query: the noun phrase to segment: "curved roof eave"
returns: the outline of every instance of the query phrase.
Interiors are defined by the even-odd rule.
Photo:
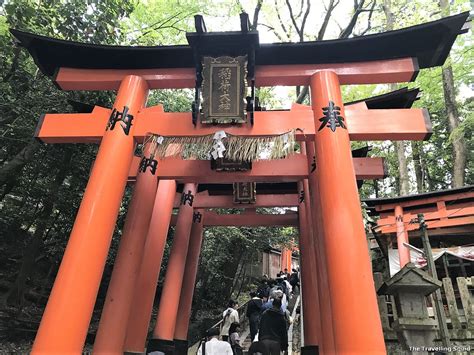
[[[447,57],[456,37],[460,33],[469,13],[465,12],[460,14],[403,29],[353,38],[310,42],[263,44],[256,50],[256,65],[317,64],[372,61],[412,57],[417,58],[420,69],[442,65]],[[27,49],[42,72],[51,77],[61,67],[88,69],[142,69],[165,68],[189,68],[195,66],[191,47],[186,45],[142,47],[100,45],[61,40],[12,29],[11,32],[23,47]]]

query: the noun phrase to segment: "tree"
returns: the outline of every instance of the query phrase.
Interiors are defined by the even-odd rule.
[[[460,187],[464,186],[465,176],[465,172],[467,161],[467,154],[466,143],[463,134],[452,135],[459,127],[461,122],[459,116],[456,100],[456,93],[454,79],[453,69],[451,65],[451,59],[449,56],[446,63],[443,67],[442,72],[443,89],[448,121],[449,130],[451,134],[454,157],[452,176],[452,187]],[[441,12],[443,16],[448,16],[450,13],[450,6],[448,0],[440,0]]]
[[[398,162],[398,167],[399,195],[408,195],[410,191],[409,183],[408,168],[407,160],[405,154],[405,150],[406,150],[404,141],[395,141],[394,144],[397,156]],[[386,18],[386,30],[390,31],[394,29],[394,16],[391,10],[391,0],[384,0],[383,8]],[[397,90],[397,84],[390,84],[389,86],[392,91]]]

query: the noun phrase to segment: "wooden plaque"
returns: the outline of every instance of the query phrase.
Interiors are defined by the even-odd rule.
[[[256,182],[242,182],[238,183],[233,183],[233,202],[235,203],[248,204],[252,204],[256,202]]]
[[[252,169],[252,162],[240,162],[231,160],[224,158],[219,158],[215,160],[213,158],[211,161],[211,169],[218,171],[247,171]]]
[[[227,124],[238,123],[246,123],[246,118],[244,110],[246,89],[247,56],[231,57],[225,56],[216,58],[208,57],[203,57],[203,68],[202,73],[203,77],[202,92],[203,101],[202,104],[203,113],[201,116],[201,123]]]

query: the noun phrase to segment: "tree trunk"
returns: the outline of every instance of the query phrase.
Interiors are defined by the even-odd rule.
[[[456,101],[454,79],[450,56],[447,57],[446,64],[442,70],[442,77],[445,103],[448,119],[448,125],[450,133],[452,133],[458,128],[460,121]],[[454,155],[452,187],[455,188],[464,186],[465,171],[467,162],[467,152],[466,143],[464,137],[460,134],[455,137],[452,142]],[[442,16],[450,16],[450,5],[448,0],[440,0],[440,4]]]
[[[21,266],[16,279],[9,291],[8,290],[7,303],[8,305],[17,307],[21,308],[23,304],[25,289],[26,282],[34,269],[35,260],[41,249],[43,242],[42,238],[33,238],[32,242],[27,248],[24,253]]]
[[[373,180],[374,188],[374,190],[375,198],[379,198],[379,191],[378,180]]]
[[[420,193],[424,192],[424,184],[421,155],[421,143],[412,141],[411,144],[413,155],[414,170],[415,172],[417,188],[417,192]]]
[[[450,133],[453,133],[458,127],[460,123],[458,111],[455,99],[455,91],[452,67],[448,65],[442,68],[442,73],[444,96],[448,120],[448,125]],[[467,158],[467,154],[466,143],[463,135],[459,134],[454,137],[452,141],[454,157],[453,166],[453,172],[452,187],[455,188],[464,186],[464,181]]]
[[[4,195],[11,191],[15,184],[17,180],[17,176],[28,162],[32,160],[34,153],[40,148],[40,144],[37,140],[33,140],[25,147],[11,160],[5,164],[0,168],[0,186],[7,185],[4,191]]]
[[[408,166],[407,161],[405,154],[405,146],[404,141],[396,141],[395,144],[395,148],[397,155],[398,164],[399,180],[399,195],[408,195],[410,191],[409,186]]]
[[[59,189],[63,183],[71,164],[72,154],[72,149],[68,149],[64,154],[62,163],[60,169],[56,175],[55,179],[51,183],[49,189],[48,188],[49,193],[43,202],[43,209],[38,215],[36,220],[37,222],[30,246],[25,251],[18,276],[8,294],[7,302],[11,305],[21,306],[26,288],[26,282],[34,271],[35,261],[43,245],[43,236],[49,224],[59,191]]]
[[[404,141],[398,141],[394,143],[397,156],[398,163],[399,185],[399,195],[405,195],[409,194],[409,184],[408,167],[407,160],[405,154],[405,146]],[[386,30],[389,31],[393,30],[394,26],[394,17],[391,11],[391,0],[383,0],[383,8],[386,18]],[[389,86],[391,91],[397,90],[397,84],[390,84]]]

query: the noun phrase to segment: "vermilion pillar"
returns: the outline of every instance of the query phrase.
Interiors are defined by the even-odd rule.
[[[281,271],[285,271],[283,270],[287,268],[288,272],[291,271],[291,257],[292,253],[290,249],[285,248],[281,250]]]
[[[319,346],[321,335],[321,330],[318,288],[317,275],[317,270],[315,261],[314,246],[308,222],[307,205],[309,194],[307,190],[305,190],[303,181],[298,183],[299,199],[298,213],[299,221],[299,243],[301,266],[300,275],[301,273],[301,284],[303,311],[304,339],[304,349],[308,352],[312,350],[315,354]]]
[[[153,210],[144,248],[142,260],[138,276],[136,280],[133,299],[131,304],[127,326],[126,335],[123,350],[132,353],[144,353],[146,340],[157,284],[173,208],[174,200],[176,192],[176,182],[173,180],[160,180],[158,184]]]
[[[179,303],[182,286],[188,248],[193,217],[193,209],[192,205],[196,194],[196,184],[188,183],[184,185],[177,223],[169,258],[158,312],[156,325],[153,332],[153,337],[148,344],[147,352],[161,351],[167,354],[174,352],[174,342],[173,342]]]
[[[174,335],[175,346],[175,350],[174,354],[179,355],[187,355],[188,351],[188,342],[187,338],[193,298],[196,277],[203,236],[203,227],[204,209],[199,209],[194,211],[193,220],[188,250],[183,281],[183,287],[181,292]]]
[[[81,354],[93,310],[111,239],[126,183],[134,148],[133,132],[136,122],[132,120],[137,116],[138,110],[144,106],[148,92],[147,83],[140,77],[131,75],[125,77],[120,85],[114,107],[118,112],[124,112],[123,120],[114,122],[121,117],[112,115],[111,123],[105,132],[76,219],[68,244],[66,249],[32,349],[32,354],[47,353]]]
[[[93,349],[94,354],[123,354],[123,347],[131,304],[135,288],[135,285],[142,259],[144,245],[149,226],[157,188],[158,181],[155,175],[155,170],[142,165],[137,174],[137,178],[128,210],[120,243],[106,297]],[[150,143],[145,148],[145,160],[149,153]]]
[[[382,354],[386,353],[371,268],[351,153],[351,149],[347,126],[342,99],[337,75],[330,71],[320,71],[311,76],[311,96],[316,128],[315,146],[316,164],[323,228],[323,233],[332,308],[332,320],[335,339],[336,352],[341,354],[350,353],[363,353]]]
[[[410,251],[408,247],[403,244],[405,243],[409,244],[408,236],[403,219],[404,214],[401,206],[397,205],[395,208],[396,232],[397,232],[397,243],[399,258],[400,265],[400,269],[404,267],[408,263],[411,261],[410,255]]]
[[[292,257],[293,247],[292,245],[291,249],[288,249],[287,256],[287,264],[286,269],[287,267],[288,272],[291,272],[292,268]]]
[[[309,173],[307,183],[308,181],[310,196],[310,206],[307,217],[311,220],[309,224],[312,230],[314,252],[316,268],[318,279],[318,290],[320,314],[320,318],[322,326],[321,331],[320,354],[334,354],[335,350],[334,335],[332,323],[332,312],[331,297],[329,289],[329,284],[327,274],[327,268],[326,257],[324,253],[324,248],[323,228],[321,212],[321,207],[316,169],[314,142],[307,142],[301,146],[301,152],[308,155],[308,169]]]

